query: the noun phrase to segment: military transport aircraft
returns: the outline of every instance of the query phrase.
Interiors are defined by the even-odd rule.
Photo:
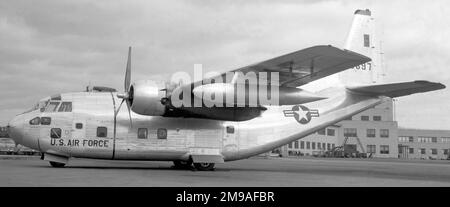
[[[369,10],[356,10],[344,50],[329,45],[312,47],[231,71],[244,73],[279,72],[279,105],[239,106],[235,104],[230,107],[198,107],[174,106],[172,102],[175,92],[189,89],[189,93],[180,95],[196,98],[206,90],[221,90],[226,93],[223,88],[235,88],[237,76],[229,83],[189,83],[176,85],[170,84],[156,84],[152,81],[137,81],[131,85],[131,47],[129,51],[123,93],[104,87],[97,87],[94,91],[65,93],[42,99],[30,110],[13,118],[7,127],[16,142],[42,152],[42,159],[50,162],[52,167],[64,167],[71,157],[116,160],[174,161],[176,167],[194,167],[199,170],[212,170],[216,163],[243,159],[264,153],[299,139],[377,105],[388,99],[445,88],[443,84],[424,81],[418,81],[388,84],[379,82],[382,77],[380,51],[374,31],[374,21]],[[121,107],[124,102],[127,108]]]

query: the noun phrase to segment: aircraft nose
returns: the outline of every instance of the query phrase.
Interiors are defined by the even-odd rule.
[[[21,132],[23,128],[23,121],[20,117],[16,116],[8,123],[7,128],[8,133],[10,137],[11,138],[17,143],[21,143],[22,139],[22,135]]]

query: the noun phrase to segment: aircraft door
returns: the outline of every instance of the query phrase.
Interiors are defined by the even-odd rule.
[[[231,123],[229,124],[225,124],[225,126],[223,136],[223,141],[222,139],[223,145],[223,151],[228,152],[234,152],[238,151],[237,139],[238,129],[237,124]]]

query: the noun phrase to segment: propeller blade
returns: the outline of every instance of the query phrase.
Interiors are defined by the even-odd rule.
[[[124,91],[127,92],[128,92],[131,82],[131,46],[129,47],[128,56],[126,70],[124,85]]]
[[[119,112],[122,105],[125,100],[126,99],[122,99],[122,100],[118,108],[115,113],[115,118]]]
[[[130,123],[130,128],[133,128],[132,123],[131,113],[131,109],[129,108],[131,108],[129,103],[130,102],[126,101],[127,106],[129,115]]]
[[[114,117],[114,139],[116,138],[116,134],[117,120],[117,116],[120,110],[122,105],[125,100],[126,99],[122,99],[122,100],[118,108],[115,112]]]

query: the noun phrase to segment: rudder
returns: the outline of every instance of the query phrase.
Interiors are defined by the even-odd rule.
[[[339,78],[341,83],[347,86],[368,85],[378,83],[382,83],[384,74],[383,71],[383,65],[381,47],[380,41],[377,38],[375,27],[375,22],[371,15],[371,11],[367,9],[365,10],[356,10],[353,21],[344,48],[351,51],[364,55],[372,59],[372,61],[350,69],[339,74]]]

